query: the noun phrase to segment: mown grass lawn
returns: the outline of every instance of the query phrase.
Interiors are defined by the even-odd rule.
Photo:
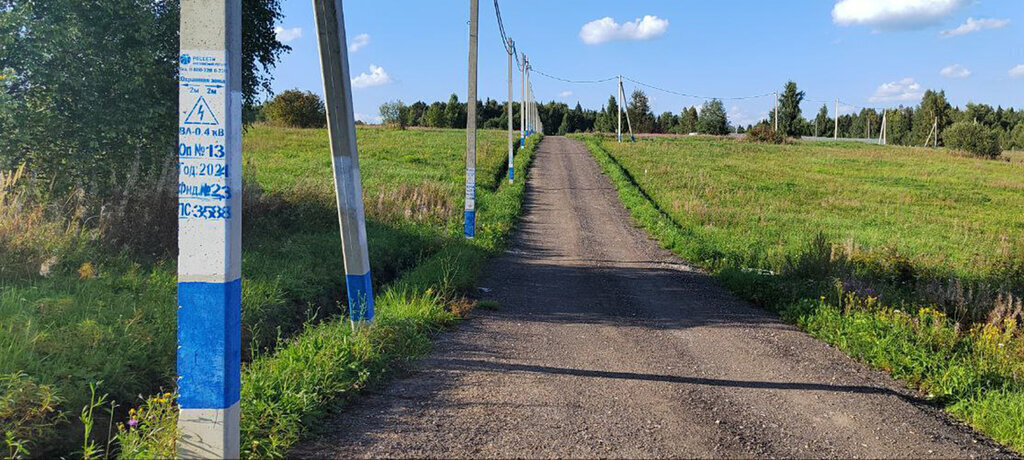
[[[943,150],[875,146],[856,143],[797,143],[793,145],[768,145],[718,138],[647,139],[622,145],[606,138],[585,136],[587,146],[609,176],[636,221],[677,254],[708,269],[728,287],[747,299],[774,310],[812,334],[926,392],[933,401],[990,436],[1020,452],[1024,450],[1024,336],[1021,296],[1024,286],[1024,163],[962,157]]]
[[[135,260],[125,255],[95,250],[86,241],[70,253],[62,254],[48,276],[4,281],[0,293],[0,374],[19,377],[0,380],[0,421],[13,420],[43,404],[41,398],[15,398],[31,394],[56,396],[58,412],[45,417],[47,425],[31,432],[28,446],[35,454],[58,445],[50,442],[74,437],[67,427],[76,425],[77,414],[90,400],[89,383],[103,381],[99,389],[124,408],[141,403],[137,397],[175,388],[175,256],[152,260]],[[244,199],[243,264],[243,360],[258,360],[284,345],[280,341],[300,334],[305,327],[343,313],[343,269],[327,131],[253,126],[243,136],[246,187]],[[357,130],[366,207],[371,267],[376,286],[392,282],[421,262],[436,263],[435,257],[461,243],[465,132],[460,130],[394,130],[361,127]],[[507,159],[506,131],[480,131],[478,144],[479,246],[483,252],[497,247],[514,224],[519,195],[495,200]],[[452,269],[453,276],[472,277],[473,265]]]

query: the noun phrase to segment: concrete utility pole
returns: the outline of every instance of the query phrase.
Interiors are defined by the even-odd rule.
[[[182,0],[180,6],[179,107],[179,177],[178,222],[179,227],[177,357],[179,404],[177,455],[182,458],[236,458],[240,455],[239,420],[241,341],[241,226],[242,167],[241,130],[242,125],[241,0]]]
[[[525,53],[522,53],[521,66],[521,90],[522,88],[521,96],[520,119],[520,147],[525,147],[525,127],[526,121],[525,117],[526,103],[526,61],[527,59]]]
[[[839,114],[838,103],[838,99],[836,99],[835,106],[835,110],[834,131],[834,140],[838,140],[838,122]]]
[[[508,38],[508,101],[507,105],[508,131],[508,179],[510,184],[513,183],[514,177],[513,169],[514,169],[514,149],[513,142],[514,142],[513,125],[513,41]]]
[[[325,102],[331,150],[345,272],[345,277],[350,320],[355,327],[374,318],[374,298],[372,288],[365,226],[364,211],[352,99],[349,63],[342,4],[342,0],[313,0],[324,86]]]
[[[477,95],[478,21],[479,0],[470,0],[470,26],[469,37],[467,115],[467,145],[466,168],[465,205],[465,219],[464,234],[467,239],[472,239],[475,234],[475,222],[476,134],[477,113],[476,109]]]
[[[887,123],[887,110],[882,110],[882,116],[880,130],[879,140],[879,144],[883,145],[887,145],[887,135],[886,131]]]
[[[774,129],[777,133],[778,129],[778,117],[779,99],[778,92],[774,92],[775,97],[774,120]]]
[[[525,67],[526,71],[525,77],[526,79],[526,95],[527,101],[526,124],[527,130],[526,135],[529,136],[533,134],[534,124],[535,122],[533,108],[533,95],[532,86],[530,82],[530,68],[531,70],[529,59],[527,58]]]
[[[622,137],[622,132],[621,128],[622,122],[622,102],[623,98],[622,85],[622,78],[620,74],[618,77],[618,102],[617,113],[618,117],[617,132],[617,139],[619,143],[621,143]]]

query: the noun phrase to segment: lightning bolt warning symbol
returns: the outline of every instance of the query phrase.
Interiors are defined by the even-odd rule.
[[[208,104],[202,96],[200,96],[186,118],[183,124],[190,125],[207,125],[214,126],[219,125],[219,122]]]

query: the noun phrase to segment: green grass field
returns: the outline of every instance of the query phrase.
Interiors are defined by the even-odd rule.
[[[141,404],[138,396],[173,390],[175,374],[175,258],[141,261],[91,248],[87,244],[62,256],[50,275],[6,280],[0,290],[0,376],[0,395],[0,431],[10,431],[21,415],[32,414],[39,427],[18,431],[31,441],[24,446],[35,453],[56,438],[70,437],[68,429],[79,424],[77,414],[90,400],[89,383],[103,381],[98,390],[122,406],[115,418],[123,416],[125,407]],[[505,131],[480,131],[478,153],[478,238],[470,245],[461,238],[464,177],[465,131],[456,130],[393,130],[360,128],[358,132],[372,274],[378,289],[405,276],[403,292],[382,292],[382,324],[404,324],[367,359],[375,374],[348,386],[355,389],[384,371],[389,360],[403,357],[427,345],[406,336],[416,347],[401,348],[402,334],[419,334],[452,319],[444,314],[446,295],[466,285],[485,256],[500,247],[517,217],[522,187],[501,187],[507,156]],[[321,322],[343,313],[343,272],[327,130],[303,130],[253,126],[244,135],[245,181],[243,245],[243,329],[247,382],[258,382],[262,377],[253,368],[272,367],[273,357],[302,342],[303,330],[341,325],[336,321]],[[432,273],[416,275],[419,265],[432,266]],[[336,366],[347,358],[330,357]]]
[[[769,145],[719,138],[644,139],[636,143],[617,143],[606,138],[583,136],[589,148],[618,189],[620,197],[637,221],[671,250],[711,271],[728,287],[751,301],[776,311],[814,335],[928,393],[935,402],[997,440],[1024,452],[1024,345],[1020,299],[1024,285],[1024,163],[961,157],[942,150],[874,146],[856,143],[798,143],[791,145]]]

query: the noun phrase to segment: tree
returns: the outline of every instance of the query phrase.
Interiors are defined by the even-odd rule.
[[[779,131],[788,136],[800,136],[798,120],[801,118],[801,112],[800,105],[806,94],[802,91],[798,91],[796,82],[789,81],[785,86],[780,102],[778,113]]]
[[[815,118],[815,136],[821,136],[831,132],[831,127],[833,127],[833,121],[829,116],[827,104],[823,104]]]
[[[445,106],[444,111],[445,127],[452,128],[466,128],[467,124],[466,123],[467,114],[465,104],[460,103],[456,93],[452,93],[447,104]]]
[[[654,132],[655,122],[654,116],[650,108],[649,101],[645,93],[640,90],[634,90],[631,96],[631,100],[627,108],[634,132],[639,133],[649,133]]]
[[[423,116],[423,125],[428,127],[441,128],[448,127],[448,122],[446,116],[446,108],[444,103],[440,102],[434,102],[428,107]]]
[[[679,123],[679,117],[668,111],[666,111],[657,117],[657,126],[656,131],[660,133],[671,133]]]
[[[943,138],[949,148],[967,152],[976,156],[995,158],[999,156],[1002,152],[997,131],[978,123],[962,121],[951,124],[943,133]]]
[[[725,135],[729,133],[728,121],[726,111],[721,100],[713,99],[704,103],[699,113],[697,125],[697,131],[702,134],[721,135]]]
[[[677,130],[684,134],[692,133],[697,131],[698,114],[695,107],[692,106],[687,109],[684,109],[680,118],[680,123]]]
[[[1023,122],[1016,125],[1013,129],[1011,135],[1011,140],[1009,148],[1016,150],[1024,150],[1024,122]]]
[[[66,0],[28,1],[0,0],[0,69],[13,69],[4,80],[8,101],[6,120],[0,129],[5,139],[0,144],[0,169],[26,163],[36,177],[53,184],[53,191],[62,192],[77,188],[94,198],[97,205],[117,194],[129,193],[127,185],[155,182],[176,156],[178,112],[177,78],[179,1],[95,0]],[[277,40],[273,29],[280,14],[279,0],[244,0],[243,4],[242,87],[246,110],[255,106],[261,89],[270,92],[271,70],[282,53],[290,49]]]
[[[428,107],[427,104],[421,101],[417,101],[408,107],[406,113],[405,122],[407,126],[423,126],[422,118]]]
[[[382,124],[397,127],[400,129],[406,129],[406,119],[408,108],[401,100],[395,100],[397,101],[385,102],[379,108]]]
[[[594,128],[596,131],[613,133],[616,132],[617,126],[618,107],[616,98],[614,95],[609,97],[608,102],[597,117]]]
[[[918,109],[914,111],[914,116],[912,124],[912,142],[915,144],[923,143],[933,129],[933,125],[937,120],[938,126],[938,130],[940,134],[939,143],[944,144],[941,135],[952,122],[953,111],[946,99],[944,91],[935,92],[931,90],[927,90],[922,98],[922,101]]]
[[[303,92],[297,89],[283,91],[269,102],[265,104],[262,111],[268,122],[275,125],[297,128],[323,128],[326,124],[326,116],[324,104],[319,95],[308,91]]]

